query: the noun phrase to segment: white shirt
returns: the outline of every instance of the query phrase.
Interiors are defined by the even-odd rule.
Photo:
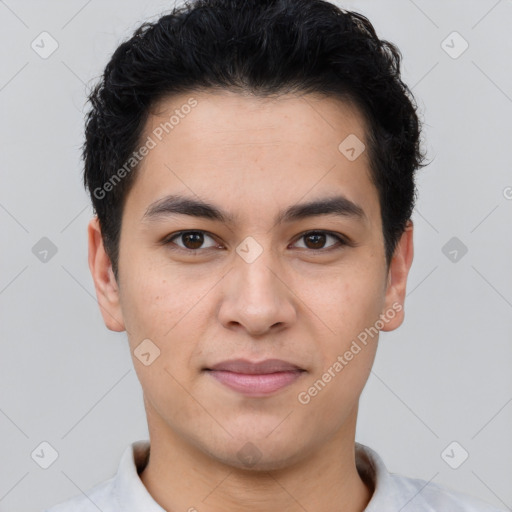
[[[359,443],[355,443],[356,465],[359,473],[374,484],[374,493],[364,512],[505,512],[477,499],[432,482],[428,483],[424,480],[410,478],[388,472],[383,461],[375,451]],[[147,463],[150,445],[148,441],[135,441],[124,450],[116,476],[98,484],[87,492],[87,497],[83,494],[52,507],[45,512],[121,512],[166,512],[151,496],[138,476]],[[198,504],[196,509],[202,508]]]

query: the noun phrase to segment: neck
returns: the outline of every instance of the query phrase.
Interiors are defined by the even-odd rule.
[[[148,421],[150,436],[150,453],[149,462],[140,475],[141,480],[155,501],[167,511],[214,512],[227,512],[243,510],[249,512],[297,512],[325,510],[351,512],[361,512],[365,510],[373,491],[370,483],[365,483],[357,471],[355,459],[355,426],[357,414],[357,409],[343,428],[301,460],[284,468],[265,471],[261,470],[240,469],[226,464],[205,453],[176,433],[154,421]]]

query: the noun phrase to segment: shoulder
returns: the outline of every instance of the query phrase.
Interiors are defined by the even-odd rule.
[[[118,467],[117,473],[109,479],[99,483],[85,492],[45,510],[44,512],[129,512],[143,510],[147,512],[164,512],[152,498],[139,477],[139,473],[144,468],[149,456],[150,443],[146,439],[134,442],[127,446],[122,455]]]
[[[403,497],[404,503],[404,512],[432,512],[442,510],[448,510],[451,512],[504,512],[504,509],[499,509],[481,500],[469,495],[454,490],[446,486],[425,480],[406,477],[395,473],[390,473],[391,479],[397,492]]]
[[[377,452],[367,446],[356,442],[356,462],[358,471],[363,479],[373,488],[373,494],[364,512],[395,512],[399,510],[406,512],[437,512],[441,511],[458,512],[504,512],[505,509],[496,508],[475,497],[453,490],[448,487],[426,480],[408,477],[388,471],[382,459]]]
[[[81,494],[53,506],[43,512],[98,512],[99,509],[103,512],[113,512],[119,510],[115,503],[114,482],[115,478],[111,478],[94,486],[84,494]]]

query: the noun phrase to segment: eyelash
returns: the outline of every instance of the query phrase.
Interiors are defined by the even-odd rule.
[[[347,239],[338,234],[329,231],[321,230],[311,230],[302,233],[298,236],[295,243],[308,235],[319,234],[331,236],[339,242],[326,248],[314,249],[305,248],[312,252],[321,253],[329,252],[329,251],[341,248],[344,246],[353,246],[353,244]],[[202,250],[214,249],[216,247],[209,247],[202,249],[192,249],[184,248],[174,244],[173,240],[183,235],[193,233],[201,233],[214,239],[214,236],[203,230],[189,230],[187,231],[181,231],[170,235],[161,241],[163,245],[175,245],[172,250],[188,252],[189,253],[196,253]]]

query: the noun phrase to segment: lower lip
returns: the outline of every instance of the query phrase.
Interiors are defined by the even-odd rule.
[[[286,371],[267,374],[241,374],[228,371],[214,370],[207,371],[217,380],[226,386],[236,391],[244,394],[248,396],[265,396],[273,393],[287,386],[296,380],[302,375],[303,371],[299,370],[295,371]]]

